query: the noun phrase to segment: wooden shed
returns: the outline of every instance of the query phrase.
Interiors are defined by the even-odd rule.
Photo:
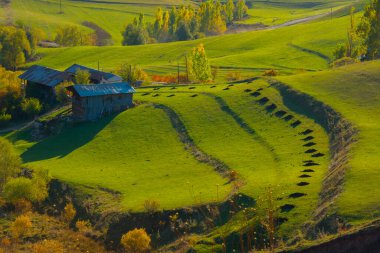
[[[72,93],[72,106],[73,118],[78,121],[95,120],[109,114],[125,110],[133,106],[133,94],[136,90],[127,83],[123,82],[121,83],[104,84],[82,85],[74,85],[67,88],[68,91]]]
[[[44,102],[51,103],[55,102],[56,98],[55,93],[55,87],[59,84],[68,79],[68,77],[66,73],[57,70],[42,66],[38,65],[34,65],[25,72],[18,77],[22,80],[25,86],[26,93],[26,97],[34,97]]]

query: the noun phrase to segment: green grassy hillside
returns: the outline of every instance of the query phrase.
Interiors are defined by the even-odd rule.
[[[380,98],[380,61],[374,61],[335,69],[319,73],[300,75],[289,77],[284,77],[279,79],[297,89],[305,92],[326,103],[342,114],[345,118],[352,122],[359,131],[358,136],[350,155],[349,169],[346,174],[343,191],[336,204],[338,209],[338,213],[352,222],[357,222],[378,217],[379,213],[380,194],[378,184],[380,177],[379,158],[378,160],[380,138],[378,134],[380,126],[379,118]]]
[[[86,123],[66,129],[60,134],[37,143],[28,143],[27,134],[15,133],[8,136],[20,151],[24,160],[29,166],[50,168],[52,174],[59,179],[73,184],[104,188],[121,192],[121,203],[125,209],[136,211],[141,210],[145,199],[156,199],[164,209],[177,208],[207,202],[222,201],[233,189],[257,199],[268,186],[274,187],[279,194],[278,206],[282,208],[281,216],[289,220],[282,230],[290,232],[308,220],[317,204],[322,180],[327,170],[329,154],[327,135],[322,127],[306,117],[296,114],[283,105],[280,93],[261,80],[251,83],[228,85],[203,85],[179,87],[145,88],[139,90],[134,99],[142,104],[113,118],[105,119],[96,123]],[[230,171],[235,170],[238,175],[238,181],[225,184],[228,180],[208,165],[195,160],[192,153],[186,150],[174,132],[185,130],[197,148],[209,156],[222,162]],[[184,123],[182,127],[170,126],[170,119],[177,118]],[[152,103],[156,107],[165,106],[170,109],[170,113],[165,115],[162,110],[152,107]],[[323,157],[313,157],[320,152]]]
[[[297,73],[307,71],[314,71],[328,68],[332,53],[338,42],[345,40],[349,17],[345,17],[283,28],[281,29],[220,36],[193,41],[128,47],[84,47],[49,49],[42,49],[38,51],[42,56],[42,60],[30,64],[38,63],[59,69],[63,69],[75,62],[87,65],[91,67],[97,67],[98,60],[103,69],[112,70],[124,62],[142,65],[145,69],[155,72],[159,71],[175,73],[177,62],[183,65],[185,54],[200,43],[204,43],[212,64],[229,69],[242,69],[251,75],[261,73],[266,69],[277,69],[284,73]],[[299,35],[302,30],[302,36]]]
[[[31,166],[49,168],[53,176],[69,183],[99,188],[104,188],[121,193],[121,206],[126,210],[142,211],[145,200],[153,199],[159,201],[161,207],[165,209],[184,206],[189,206],[205,202],[211,202],[216,201],[217,192],[216,185],[219,184],[220,200],[230,193],[230,185],[211,166],[199,162],[184,148],[165,113],[148,105],[142,105],[134,109],[129,110],[113,118],[107,118],[98,122],[81,124],[64,130],[61,134],[37,143],[24,143],[23,138],[28,136],[27,133],[21,134],[16,133],[9,136],[20,150],[25,150],[22,155],[23,160]],[[203,193],[199,201],[199,192]],[[196,189],[197,196],[192,190]]]

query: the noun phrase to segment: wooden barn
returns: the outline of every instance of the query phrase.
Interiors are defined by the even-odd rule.
[[[75,82],[75,76],[78,70],[82,70],[87,71],[90,73],[90,83],[96,84],[105,83],[115,83],[122,82],[122,78],[112,73],[106,72],[101,71],[86,67],[78,64],[74,64],[68,68],[64,71],[66,74],[70,76],[71,81]]]
[[[74,85],[67,88],[67,89],[72,95],[72,108],[73,118],[78,121],[95,120],[103,116],[113,113],[125,110],[133,106],[133,94],[136,90],[127,83],[122,83],[103,84],[83,85]]]
[[[56,99],[55,92],[55,87],[59,84],[68,79],[68,77],[66,73],[53,69],[38,65],[34,65],[25,72],[19,76],[23,83],[25,87],[25,92],[26,97],[34,97],[44,102],[50,103],[54,103]]]

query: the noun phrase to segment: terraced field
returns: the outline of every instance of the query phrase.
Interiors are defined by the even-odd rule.
[[[307,93],[313,96],[319,100],[331,106],[351,122],[358,131],[358,133],[355,137],[357,141],[353,146],[349,156],[348,168],[346,172],[342,193],[336,202],[337,213],[353,224],[374,219],[380,216],[379,211],[380,195],[378,187],[379,177],[379,165],[378,158],[379,148],[378,144],[380,140],[378,135],[380,123],[378,118],[380,101],[380,61],[374,61],[354,65],[318,73],[278,78],[283,82],[297,89]]]
[[[321,183],[327,170],[329,159],[328,138],[324,129],[312,120],[294,112],[285,106],[278,91],[261,79],[250,83],[223,85],[202,85],[178,87],[143,88],[135,95],[135,100],[142,104],[113,118],[108,118],[96,123],[85,123],[65,129],[62,133],[37,143],[27,142],[26,134],[14,133],[8,136],[19,149],[25,162],[30,166],[50,168],[53,175],[66,182],[76,185],[85,185],[97,189],[106,189],[120,193],[122,209],[134,211],[142,211],[144,200],[151,199],[157,200],[163,209],[169,209],[222,201],[233,192],[239,192],[254,198],[260,196],[269,186],[276,189],[281,216],[286,222],[282,227],[283,233],[290,233],[309,219],[318,202]],[[238,175],[236,181],[229,181],[228,175],[233,169]]]

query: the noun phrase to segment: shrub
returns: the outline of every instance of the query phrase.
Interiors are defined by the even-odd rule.
[[[72,203],[68,203],[64,208],[63,214],[63,218],[66,223],[70,225],[70,224],[74,218],[76,214],[76,211]]]
[[[122,236],[120,244],[125,248],[126,252],[131,253],[140,253],[147,252],[150,248],[150,244],[151,240],[149,236],[146,232],[145,229],[135,229],[131,231],[130,231]]]
[[[233,170],[229,172],[229,177],[230,181],[235,181],[237,177],[237,172]]]
[[[1,113],[0,116],[0,127],[3,127],[8,125],[12,118],[13,117],[9,114],[5,113]]]
[[[32,223],[29,216],[25,215],[19,215],[11,225],[11,228],[12,236],[17,239],[22,237],[26,235],[32,227]]]
[[[0,160],[0,190],[3,188],[6,183],[10,178],[15,176],[19,173],[21,164],[21,160],[19,156],[14,149],[11,143],[5,139],[0,137],[0,155],[1,153]]]
[[[1,245],[3,248],[7,248],[11,246],[12,242],[11,242],[10,238],[6,237],[1,240]]]
[[[75,83],[78,84],[88,84],[90,83],[90,79],[91,75],[89,71],[85,70],[80,70],[79,68],[76,72],[75,77]]]
[[[32,206],[31,202],[25,199],[18,199],[20,200],[16,200],[13,204],[15,207],[15,209],[17,212],[24,213],[28,212],[32,210]]]
[[[154,213],[154,212],[158,211],[158,210],[160,206],[161,205],[157,202],[159,201],[153,200],[145,200],[144,204],[144,208],[146,212],[150,213]]]
[[[21,106],[22,111],[26,114],[27,117],[33,117],[39,114],[42,109],[42,106],[39,100],[35,98],[27,98],[22,101]]]
[[[349,57],[344,57],[342,58],[337,60],[332,63],[332,67],[339,67],[347,65],[356,63],[358,61],[354,59]]]
[[[278,71],[277,71],[273,69],[269,70],[264,71],[263,76],[277,76],[279,74]]]
[[[86,233],[91,231],[91,223],[88,221],[86,221],[78,220],[75,225],[76,225],[76,227],[80,233]]]
[[[33,253],[63,253],[64,251],[64,249],[62,243],[56,240],[44,240],[39,242],[38,242],[33,245]]]
[[[33,187],[32,180],[27,178],[19,177],[21,178],[10,179],[4,187],[3,195],[7,202],[14,203],[23,199],[29,200],[32,201],[34,200],[33,195]]]
[[[55,87],[56,98],[58,102],[62,105],[67,104],[70,100],[70,98],[67,93],[66,87],[67,87],[73,84],[72,83],[67,81],[64,81],[64,82],[60,84]]]
[[[229,72],[226,76],[226,80],[229,81],[238,81],[242,79],[242,76],[240,72]]]

